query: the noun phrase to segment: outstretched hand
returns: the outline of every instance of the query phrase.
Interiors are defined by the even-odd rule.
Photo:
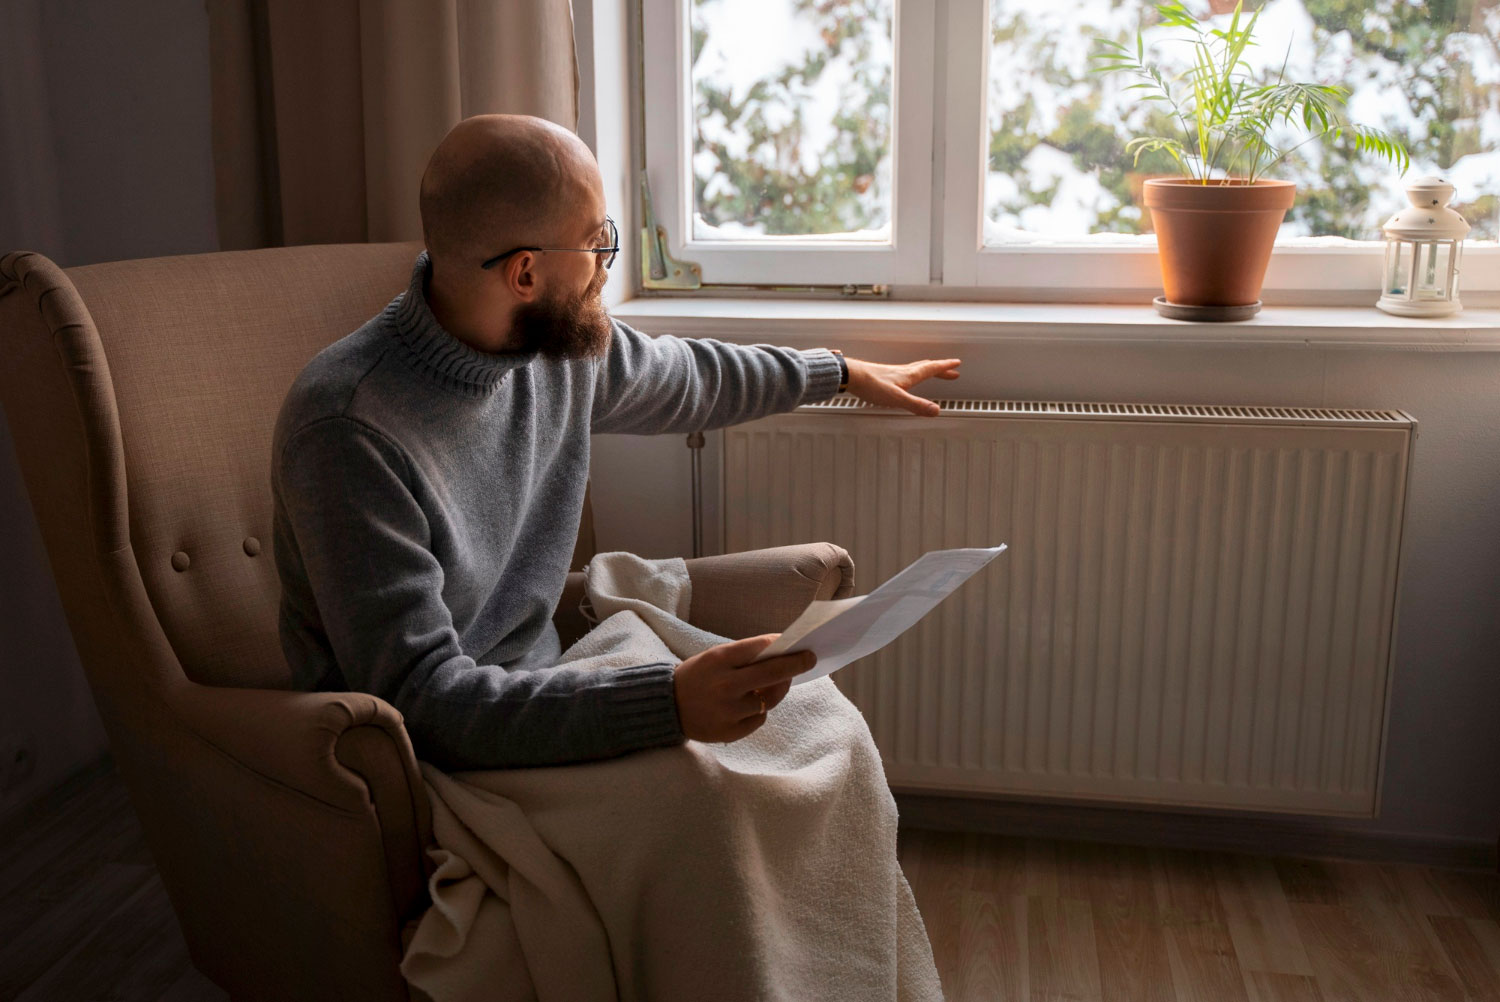
[[[899,365],[892,365],[845,358],[849,371],[848,391],[870,404],[902,408],[920,416],[937,416],[940,412],[940,406],[932,401],[907,392],[909,388],[929,378],[958,379],[961,359],[925,360]]]

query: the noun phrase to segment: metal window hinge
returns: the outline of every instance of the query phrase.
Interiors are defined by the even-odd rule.
[[[763,293],[802,293],[826,296],[833,294],[848,298],[889,298],[892,290],[888,284],[797,285],[728,283],[705,286],[700,263],[672,259],[667,250],[669,244],[667,231],[656,219],[647,175],[644,169],[641,173],[641,189],[643,214],[641,267],[643,288],[649,290],[701,290],[708,288],[723,292],[742,290]]]
[[[669,290],[693,290],[702,288],[702,269],[698,263],[673,259],[667,252],[668,241],[665,228],[658,223],[655,216],[646,171],[641,172],[641,187],[643,203],[642,252],[642,284],[644,289]]]

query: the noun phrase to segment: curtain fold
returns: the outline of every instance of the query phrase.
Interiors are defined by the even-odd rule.
[[[578,74],[570,0],[217,0],[208,0],[212,65],[213,148],[220,245],[223,250],[299,244],[421,239],[417,189],[429,155],[448,130],[464,117],[500,112],[535,114],[575,130],[578,116]]]

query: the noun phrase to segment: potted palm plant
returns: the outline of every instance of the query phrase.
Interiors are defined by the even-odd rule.
[[[1296,183],[1265,176],[1293,151],[1311,141],[1347,138],[1357,151],[1377,155],[1407,171],[1411,160],[1404,146],[1382,130],[1346,123],[1336,112],[1346,104],[1350,92],[1342,86],[1286,82],[1286,60],[1274,80],[1257,79],[1245,57],[1261,12],[1245,17],[1238,2],[1226,27],[1218,28],[1201,21],[1178,0],[1155,4],[1162,25],[1185,30],[1181,40],[1191,43],[1192,60],[1183,72],[1171,75],[1150,59],[1143,33],[1137,30],[1134,47],[1109,39],[1097,39],[1090,66],[1095,73],[1124,73],[1138,79],[1129,86],[1166,111],[1181,134],[1136,137],[1125,146],[1137,165],[1143,152],[1160,151],[1171,156],[1181,176],[1149,178],[1142,191],[1157,237],[1164,292],[1155,305],[1165,316],[1201,320],[1246,319],[1259,311],[1261,289],[1276,235],[1295,198]],[[1303,140],[1282,150],[1274,141],[1287,126],[1308,133]]]

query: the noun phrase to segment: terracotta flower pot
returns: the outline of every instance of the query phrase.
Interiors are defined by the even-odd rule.
[[[1157,235],[1165,298],[1170,304],[1193,307],[1248,307],[1258,302],[1276,234],[1295,197],[1296,183],[1282,180],[1211,180],[1208,184],[1181,178],[1154,178],[1144,182],[1144,204],[1149,208]]]

